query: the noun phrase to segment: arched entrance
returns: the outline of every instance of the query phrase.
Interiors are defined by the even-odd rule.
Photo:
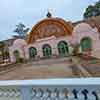
[[[52,53],[52,49],[50,45],[46,44],[43,46],[43,56],[49,58],[47,57],[51,57]]]
[[[60,41],[58,44],[58,50],[60,55],[63,56],[67,56],[69,53],[68,45],[67,42],[64,41]]]
[[[81,43],[81,48],[84,53],[84,51],[88,51],[92,50],[92,42],[91,38],[87,37],[84,37],[81,41],[80,45]]]
[[[34,59],[37,54],[37,51],[35,47],[30,47],[29,50],[29,55],[32,60],[33,57]]]
[[[20,57],[20,52],[17,50],[16,49],[13,53],[15,57],[17,63],[19,61]]]

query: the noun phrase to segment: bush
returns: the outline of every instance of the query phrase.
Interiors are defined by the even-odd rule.
[[[16,61],[16,63],[24,63],[24,58],[18,58]]]
[[[24,63],[24,58],[19,58],[19,62],[21,63]]]

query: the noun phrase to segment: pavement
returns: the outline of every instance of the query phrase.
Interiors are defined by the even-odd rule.
[[[78,57],[72,57],[72,60],[75,65],[77,65],[77,67],[80,71],[81,72],[80,75],[82,77],[92,77],[92,75],[81,65],[80,60]]]
[[[57,58],[47,59],[35,61],[31,61],[25,64],[18,64],[11,66],[11,69],[10,66],[5,71],[5,67],[1,72],[0,70],[0,80],[16,80],[33,79],[45,79],[49,78],[47,79],[58,78],[74,78],[79,77],[77,78],[86,77],[92,77],[93,75],[93,74],[89,72],[91,71],[86,69],[90,67],[87,67],[87,68],[82,65],[82,62],[79,57],[77,57],[71,56],[73,57],[69,57]],[[99,75],[100,77],[100,72]]]

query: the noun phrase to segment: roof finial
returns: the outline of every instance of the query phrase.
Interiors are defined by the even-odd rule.
[[[46,16],[49,18],[53,17],[52,16],[50,9],[48,9],[48,12]]]

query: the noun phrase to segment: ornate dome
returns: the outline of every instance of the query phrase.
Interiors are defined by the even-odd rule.
[[[92,28],[89,24],[85,23],[81,23],[77,25],[76,25],[73,32],[76,33],[87,32],[91,30]]]
[[[39,39],[52,36],[53,35],[57,37],[61,36],[70,35],[72,34],[73,28],[72,24],[69,22],[64,21],[63,19],[57,18],[47,18],[37,23],[32,29],[29,35],[28,39],[28,43],[31,43],[36,40]]]
[[[23,39],[16,39],[13,43],[14,46],[23,46],[27,45],[26,41]]]

